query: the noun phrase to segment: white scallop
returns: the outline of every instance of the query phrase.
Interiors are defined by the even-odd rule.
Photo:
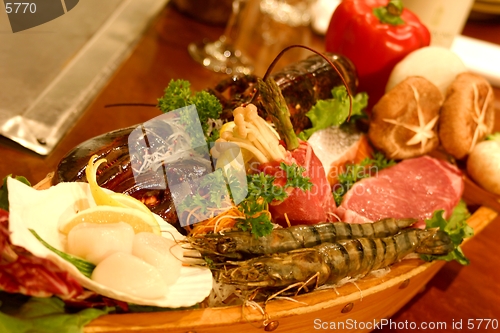
[[[82,223],[76,226],[68,233],[67,248],[67,252],[80,257],[92,263],[97,264],[110,255],[117,252],[131,253],[135,234],[132,226],[124,222],[104,224],[88,223]]]
[[[36,190],[10,177],[7,182],[9,197],[9,228],[12,244],[23,247],[38,257],[49,259],[76,278],[83,287],[105,296],[119,300],[136,304],[175,308],[192,306],[202,301],[209,295],[212,288],[212,275],[209,269],[201,267],[187,266],[182,266],[179,279],[170,287],[169,292],[157,299],[145,299],[98,283],[88,278],[79,272],[75,266],[60,257],[40,243],[31,233],[28,229],[34,229],[47,243],[64,252],[64,240],[58,229],[59,220],[66,221],[84,207],[90,207],[95,205],[90,196],[90,190],[87,183],[60,183],[45,190]],[[155,216],[160,224],[163,236],[170,239],[182,240],[185,238],[176,229],[158,216]]]
[[[163,297],[168,291],[168,287],[158,269],[133,255],[129,253],[117,252],[107,257],[96,266],[91,277],[94,281],[100,284],[131,295],[145,299],[157,299]]]
[[[183,249],[175,241],[150,233],[142,232],[135,235],[133,242],[132,254],[155,267],[159,271],[167,285],[173,285],[179,278],[182,265]]]

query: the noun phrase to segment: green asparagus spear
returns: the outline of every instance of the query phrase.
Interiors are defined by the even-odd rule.
[[[298,139],[294,131],[290,118],[290,113],[288,109],[287,104],[280,90],[275,81],[271,78],[267,78],[266,80],[258,79],[258,89],[266,111],[271,118],[281,138],[285,141],[287,149],[291,151],[297,148],[299,145]]]

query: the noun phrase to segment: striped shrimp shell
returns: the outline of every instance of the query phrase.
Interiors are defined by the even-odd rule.
[[[447,253],[453,249],[453,245],[448,235],[441,231],[414,229],[407,229],[393,236],[381,238],[363,238],[346,240],[335,243],[324,243],[311,248],[301,249],[279,254],[267,255],[243,261],[228,262],[218,273],[219,282],[250,287],[278,287],[282,288],[298,283],[317,286],[325,284],[334,284],[347,277],[363,277],[373,270],[384,268],[397,262],[409,254],[413,253],[441,255]]]
[[[209,234],[202,237],[190,237],[189,240],[192,246],[206,256],[221,256],[236,259],[241,259],[245,257],[252,257],[265,254],[280,253],[302,248],[308,248],[327,242],[331,243],[346,239],[365,238],[377,238],[391,236],[415,223],[416,219],[402,219],[386,218],[373,223],[353,224],[343,222],[323,223],[312,225],[299,225],[286,228],[275,229],[268,235],[257,238],[249,232],[237,231],[220,234]]]

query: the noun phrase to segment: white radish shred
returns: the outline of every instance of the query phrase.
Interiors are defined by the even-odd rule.
[[[131,164],[135,174],[139,175],[147,172],[156,171],[166,164],[187,158],[199,161],[207,162],[207,160],[201,157],[196,155],[191,143],[191,138],[178,118],[171,119],[156,120],[161,123],[161,125],[170,129],[172,133],[166,138],[162,137],[146,126],[147,136],[149,140],[156,140],[155,137],[163,144],[153,149],[146,149],[138,155],[133,157],[139,160]],[[208,161],[208,167],[210,167],[210,163]]]
[[[70,231],[68,235],[67,252],[71,254],[82,258],[96,265],[113,253],[120,252],[131,253],[135,233],[132,226],[124,222],[104,224],[88,223],[82,223],[76,226]]]
[[[171,285],[175,283],[179,277],[181,268],[182,267],[183,249],[172,240],[150,233],[142,232],[135,235],[133,243],[132,254],[153,266],[159,271],[167,285]]]
[[[158,270],[153,266],[136,257],[128,253],[118,252],[111,255],[98,264],[94,270],[91,277],[94,281],[108,287],[139,297],[146,299],[156,299],[165,295],[168,291],[168,286],[164,283],[164,279]]]

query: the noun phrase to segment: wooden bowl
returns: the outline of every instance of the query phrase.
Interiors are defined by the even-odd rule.
[[[236,306],[213,308],[203,308],[192,310],[169,310],[162,312],[118,314],[105,315],[94,320],[84,328],[84,332],[161,332],[184,333],[191,332],[220,333],[221,331],[240,332],[272,331],[278,328],[282,332],[302,332],[314,330],[332,330],[335,324],[335,331],[349,331],[368,332],[374,329],[376,322],[383,322],[397,312],[420,291],[445,263],[444,261],[426,262],[419,259],[407,259],[391,266],[389,273],[381,277],[368,276],[353,283],[348,283],[340,287],[315,291],[294,297],[293,300],[281,299],[272,300],[265,305],[265,315],[259,310],[248,307]],[[497,216],[497,212],[485,207],[481,207],[467,220],[476,235]],[[34,186],[40,190],[51,186],[51,174],[46,179]]]

